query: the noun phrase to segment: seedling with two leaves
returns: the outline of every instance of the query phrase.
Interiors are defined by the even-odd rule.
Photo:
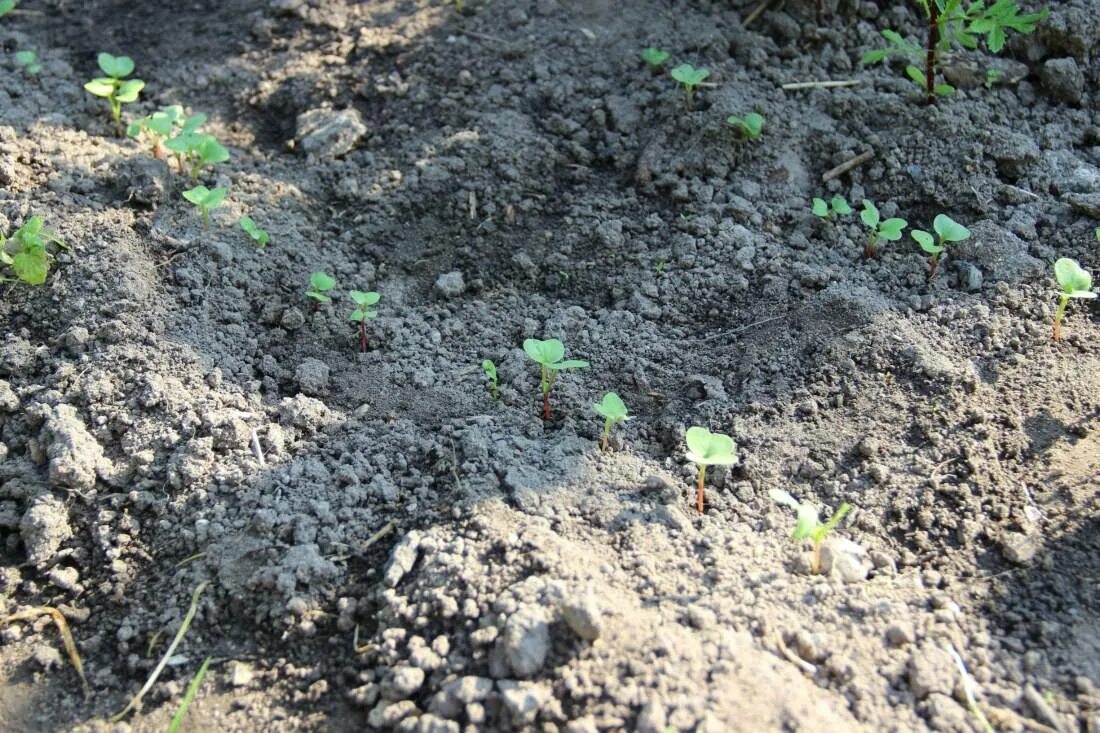
[[[704,511],[704,485],[707,467],[713,465],[734,465],[738,460],[734,442],[730,436],[711,432],[704,427],[694,426],[687,429],[685,438],[688,449],[686,458],[699,466],[696,487],[696,506],[699,513]]]
[[[23,68],[26,73],[33,76],[38,74],[42,70],[42,66],[38,59],[36,52],[32,50],[21,50],[14,53],[15,60],[19,66]]]
[[[1053,340],[1057,341],[1061,340],[1061,322],[1065,314],[1069,299],[1097,299],[1097,294],[1092,288],[1092,276],[1088,271],[1083,269],[1077,261],[1069,258],[1060,258],[1055,262],[1054,267],[1056,279],[1061,288],[1059,306],[1053,322]]]
[[[493,400],[499,399],[499,387],[497,367],[493,361],[486,359],[481,364],[483,372],[490,383],[490,393]]]
[[[820,523],[818,508],[812,504],[798,502],[792,495],[785,491],[773,489],[768,492],[772,499],[779,504],[788,506],[796,512],[796,527],[791,537],[795,541],[810,539],[814,544],[814,551],[812,569],[814,574],[818,574],[821,568],[820,549],[822,544],[830,532],[832,532],[852,507],[847,503],[842,503],[826,523]]]
[[[197,130],[207,119],[205,115],[198,114],[186,119],[178,135],[167,141],[164,146],[175,153],[181,174],[184,172],[184,161],[189,166],[191,179],[195,181],[204,168],[228,160],[230,155],[227,149],[212,135],[197,132]]]
[[[165,143],[184,123],[183,116],[184,112],[182,107],[178,105],[172,105],[147,116],[131,122],[126,131],[128,137],[139,138],[144,134],[153,140],[151,152],[156,159],[162,159],[166,156]],[[205,115],[195,115],[189,120],[198,120],[199,125],[205,120]]]
[[[681,64],[670,71],[672,78],[681,84],[685,97],[686,106],[689,111],[693,108],[693,96],[695,88],[701,85],[710,74],[709,68],[696,68],[689,64]]]
[[[557,339],[539,340],[535,339],[526,339],[523,343],[523,348],[528,357],[540,365],[540,387],[542,395],[543,413],[543,419],[547,421],[551,419],[550,394],[559,372],[568,369],[585,368],[589,366],[589,362],[582,360],[564,360],[565,348],[562,342]]]
[[[97,59],[99,67],[106,76],[95,78],[84,85],[85,89],[95,96],[106,98],[110,105],[113,119],[116,125],[120,125],[121,105],[137,101],[140,91],[144,88],[145,82],[139,79],[126,79],[134,70],[134,62],[129,56],[114,56],[108,53],[99,53]]]
[[[199,185],[182,192],[183,197],[201,210],[204,227],[209,225],[210,212],[220,206],[224,200],[227,192],[226,188],[220,187],[209,189],[203,185]]]
[[[933,221],[934,234],[920,230],[911,230],[911,236],[930,257],[929,262],[928,278],[930,279],[935,276],[937,269],[940,255],[945,251],[947,244],[967,240],[970,236],[970,231],[944,214],[938,214]]]
[[[360,353],[367,353],[367,342],[366,321],[378,317],[377,311],[370,310],[370,307],[378,303],[381,297],[379,293],[372,291],[366,291],[350,290],[349,295],[355,303],[356,307],[349,317],[351,321],[360,323]]]
[[[838,215],[847,216],[854,212],[846,198],[838,195],[831,198],[829,202],[817,197],[813,198],[811,210],[813,214],[827,221],[832,219],[834,215]]]
[[[657,72],[660,68],[670,56],[669,52],[664,51],[653,47],[648,47],[640,53],[641,59],[647,64],[653,72]]]
[[[593,409],[605,419],[601,439],[601,450],[607,450],[609,441],[610,431],[615,424],[629,420],[627,407],[619,395],[614,392],[608,392],[603,397],[600,402],[593,405]]]
[[[261,248],[266,247],[270,241],[270,237],[268,232],[258,227],[258,226],[251,217],[245,216],[240,219],[239,224],[240,228]]]
[[[42,217],[36,215],[31,217],[8,238],[0,232],[0,264],[10,267],[17,280],[30,285],[39,285],[45,282],[52,256],[48,248],[51,245],[68,250],[68,246],[54,234],[43,229],[44,221]],[[13,281],[8,278],[0,278],[0,281]]]
[[[731,115],[726,118],[726,123],[735,129],[739,134],[742,141],[756,141],[761,138],[763,129],[765,124],[765,118],[757,112],[747,113],[744,117]]]
[[[331,298],[327,293],[334,288],[336,282],[334,278],[323,271],[317,271],[310,274],[309,285],[305,295],[314,301],[315,310],[319,309],[321,304],[331,302]]]
[[[898,241],[908,224],[906,220],[899,218],[890,218],[882,221],[879,209],[869,200],[863,199],[863,208],[860,213],[861,219],[870,232],[869,239],[864,252],[864,257],[870,259],[876,255],[878,240]]]
[[[951,95],[956,89],[948,83],[936,83],[938,56],[956,45],[968,49],[977,49],[983,39],[990,52],[999,53],[1005,45],[1007,30],[1030,34],[1049,13],[1045,8],[1036,13],[1021,13],[1018,4],[1012,0],[996,0],[988,4],[983,0],[914,0],[928,19],[928,32],[924,47],[909,41],[893,30],[884,30],[880,33],[889,42],[886,47],[870,51],[863,56],[861,64],[877,63],[894,56],[900,56],[912,62],[906,67],[906,75],[925,92],[926,99],[930,104],[939,96]],[[919,65],[923,59],[923,70]]]

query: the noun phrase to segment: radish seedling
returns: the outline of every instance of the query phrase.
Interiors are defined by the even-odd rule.
[[[734,442],[731,437],[723,434],[713,433],[702,427],[695,426],[687,429],[685,436],[688,449],[686,458],[699,466],[697,481],[696,505],[698,512],[702,513],[704,509],[704,485],[707,466],[712,465],[732,465],[738,461]]]
[[[127,129],[127,137],[139,138],[142,134],[146,134],[152,139],[153,145],[151,152],[156,159],[163,159],[165,155],[165,142],[181,123],[183,108],[178,105],[173,105],[131,123]]]
[[[1092,290],[1092,277],[1090,273],[1082,268],[1077,261],[1069,258],[1059,258],[1054,265],[1055,275],[1058,283],[1061,287],[1059,306],[1054,319],[1053,328],[1053,340],[1057,341],[1061,339],[1060,326],[1070,298],[1094,299],[1098,294]]]
[[[173,121],[173,126],[178,129],[176,135],[164,143],[164,147],[174,153],[179,171],[182,176],[185,172],[185,162],[189,165],[193,162],[194,150],[198,145],[202,136],[198,131],[208,118],[205,114],[197,113],[188,117],[181,122],[179,117]]]
[[[589,362],[582,360],[564,360],[565,350],[563,343],[557,339],[542,340],[532,339],[526,339],[523,343],[523,349],[529,357],[540,365],[540,385],[542,396],[544,420],[549,420],[551,416],[549,397],[559,371],[567,369],[585,368],[589,366]]]
[[[640,55],[643,61],[649,65],[652,71],[656,72],[670,56],[669,52],[664,51],[653,47],[648,47],[642,51]]]
[[[911,230],[911,236],[925,252],[930,255],[928,276],[929,280],[936,274],[939,258],[949,243],[963,241],[969,238],[970,231],[944,214],[940,214],[935,217],[933,224],[935,235],[921,230]]]
[[[485,359],[481,365],[483,372],[490,382],[490,390],[492,399],[497,400],[499,396],[499,389],[497,369],[495,363],[491,360]]]
[[[323,303],[331,303],[331,298],[325,294],[335,286],[335,279],[323,271],[312,272],[309,281],[309,289],[305,292],[306,296],[314,300],[316,310]]]
[[[602,401],[593,405],[593,409],[604,418],[604,423],[601,441],[601,450],[607,450],[611,428],[616,424],[630,419],[626,405],[617,393],[609,392],[603,396]]]
[[[378,312],[368,309],[380,301],[380,294],[372,291],[368,292],[352,290],[348,294],[356,304],[356,309],[350,314],[350,320],[360,323],[360,353],[366,353],[367,346],[366,321],[377,317]]]
[[[250,217],[245,216],[240,219],[239,224],[241,229],[249,235],[256,243],[261,248],[266,247],[270,240],[269,233],[258,227]]]
[[[117,57],[107,53],[99,53],[97,59],[99,67],[107,76],[95,78],[84,85],[85,89],[95,96],[106,98],[110,105],[114,122],[119,126],[122,104],[135,102],[145,83],[139,79],[124,79],[134,71],[134,62],[130,57],[124,56]]]
[[[737,130],[743,140],[758,140],[762,137],[762,132],[765,122],[765,118],[760,114],[753,112],[741,117],[731,115],[726,118],[726,123]]]
[[[41,71],[42,67],[38,61],[36,52],[32,50],[17,51],[14,55],[16,62],[30,75],[36,75]]]
[[[853,210],[844,196],[835,196],[828,202],[821,198],[813,197],[812,204],[812,213],[825,220],[829,220],[835,215],[847,215],[852,214]]]
[[[878,209],[871,201],[863,199],[863,208],[860,213],[861,219],[870,232],[870,237],[864,252],[864,257],[869,259],[875,256],[877,243],[880,239],[890,241],[896,241],[901,238],[903,230],[907,227],[907,223],[904,219],[894,218],[882,220]]]
[[[794,540],[810,539],[814,542],[813,573],[817,575],[820,571],[820,548],[827,535],[835,528],[852,507],[847,503],[842,503],[828,521],[822,525],[820,521],[817,507],[809,503],[800,503],[786,491],[771,489],[768,494],[777,504],[790,506],[797,514],[796,527],[791,537]]]
[[[956,90],[949,84],[935,84],[938,54],[948,51],[955,44],[967,49],[977,49],[983,35],[990,52],[997,53],[1004,48],[1007,30],[1030,34],[1049,13],[1045,8],[1039,12],[1021,15],[1019,5],[1011,0],[994,0],[989,6],[983,1],[961,0],[914,0],[928,19],[926,45],[922,47],[905,39],[894,30],[884,30],[880,32],[889,43],[887,47],[870,51],[863,56],[861,64],[877,63],[893,56],[902,56],[913,62],[905,68],[907,76],[924,90],[927,102],[932,103],[939,96],[951,94]],[[923,71],[919,65],[923,56]]]
[[[199,208],[201,212],[204,226],[208,226],[210,213],[214,209],[218,208],[225,198],[227,191],[224,187],[209,189],[202,184],[182,192],[184,198]]]
[[[11,268],[17,279],[31,285],[39,285],[45,282],[52,257],[47,247],[51,244],[67,250],[71,249],[53,233],[43,230],[44,219],[38,215],[29,217],[22,227],[15,231],[9,239],[0,232],[0,263]],[[9,279],[1,278],[4,282]]]
[[[696,68],[689,64],[682,64],[672,69],[670,73],[673,79],[680,83],[683,87],[687,109],[690,110],[693,108],[693,95],[694,89],[702,83],[710,74],[709,69],[705,68]]]

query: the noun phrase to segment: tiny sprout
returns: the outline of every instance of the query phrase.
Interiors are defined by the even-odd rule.
[[[485,359],[481,364],[483,372],[490,382],[490,390],[492,399],[496,401],[499,397],[499,386],[497,369],[495,363],[491,360]]]
[[[126,133],[128,137],[139,138],[143,133],[152,138],[153,144],[151,152],[156,159],[163,159],[165,155],[165,142],[180,123],[183,113],[183,108],[178,105],[173,105],[131,123],[128,127]]]
[[[38,62],[36,52],[32,50],[22,50],[15,53],[15,60],[30,75],[37,75],[42,69],[42,65]]]
[[[896,218],[881,220],[880,213],[876,206],[871,201],[863,199],[863,208],[860,213],[861,219],[870,231],[870,237],[864,252],[864,257],[869,259],[875,256],[877,242],[881,239],[889,241],[896,241],[900,239],[903,231],[909,224],[904,219]]]
[[[608,392],[603,396],[602,401],[593,405],[593,409],[604,418],[604,423],[601,441],[601,450],[607,450],[611,428],[617,423],[629,420],[627,406],[616,392]]]
[[[1092,299],[1097,297],[1097,293],[1092,290],[1092,277],[1090,273],[1082,268],[1077,261],[1069,258],[1060,258],[1054,264],[1055,276],[1062,290],[1060,294],[1060,303],[1054,319],[1053,328],[1053,340],[1057,341],[1061,339],[1060,326],[1070,298]]]
[[[199,185],[187,190],[182,193],[184,198],[198,207],[202,214],[204,226],[208,226],[210,213],[214,209],[218,208],[224,200],[227,190],[223,187],[209,189],[203,185]]]
[[[733,439],[725,434],[712,433],[706,428],[695,426],[687,429],[685,436],[688,449],[686,456],[688,460],[699,465],[697,484],[696,506],[699,513],[703,513],[704,505],[704,484],[707,465],[731,465],[737,462],[736,448]]]
[[[691,110],[693,106],[693,95],[694,89],[702,83],[710,74],[709,69],[705,68],[696,68],[689,64],[682,64],[672,69],[670,73],[673,79],[679,82],[682,86],[684,91],[687,109]]]
[[[360,323],[360,353],[367,353],[366,321],[378,317],[378,312],[368,309],[378,303],[381,297],[379,293],[371,291],[367,292],[355,290],[350,290],[349,295],[356,304],[356,308],[350,315],[350,320]]]
[[[928,277],[930,279],[935,276],[937,270],[939,258],[949,243],[963,241],[970,237],[970,231],[944,214],[940,214],[935,217],[933,224],[935,236],[922,230],[911,230],[911,236],[925,252],[930,255]]]
[[[43,217],[35,215],[26,220],[23,226],[14,232],[11,237],[6,237],[0,231],[0,264],[10,267],[18,280],[30,285],[39,285],[45,282],[52,257],[46,246],[51,244],[64,249],[71,249],[54,234],[43,230]],[[1,277],[0,281],[9,281]]]
[[[121,104],[136,102],[145,82],[139,79],[124,79],[134,71],[134,62],[130,57],[124,56],[117,57],[107,53],[99,53],[97,59],[99,67],[107,76],[95,78],[84,85],[85,89],[95,96],[106,98],[111,106],[112,117],[117,126],[120,122]]]
[[[11,12],[16,6],[17,4],[16,0],[0,0],[0,17],[4,16]]]
[[[317,308],[323,303],[330,303],[331,299],[326,293],[334,287],[336,282],[333,277],[322,271],[312,272],[309,281],[309,289],[305,292],[306,296],[313,299]]]
[[[669,52],[664,51],[653,47],[648,47],[640,53],[642,60],[648,64],[653,71],[657,71],[670,56]]]
[[[549,420],[551,416],[549,397],[559,371],[567,369],[584,368],[589,367],[589,362],[582,360],[564,360],[565,348],[562,342],[557,339],[540,340],[534,339],[526,339],[523,343],[523,348],[528,357],[540,364],[540,385],[542,396],[544,420]]]
[[[810,503],[800,503],[785,491],[773,489],[768,492],[772,499],[779,504],[788,506],[795,510],[797,516],[796,527],[791,537],[794,541],[810,538],[814,542],[813,574],[819,573],[821,565],[820,554],[821,545],[827,536],[839,523],[852,507],[847,503],[842,503],[828,521],[823,524],[819,521],[818,509]]]
[[[821,218],[827,220],[831,219],[834,214],[839,215],[847,215],[852,214],[853,210],[844,196],[835,196],[828,202],[821,198],[815,197],[812,201],[812,213]]]
[[[765,124],[765,118],[757,113],[753,112],[741,117],[731,115],[726,118],[726,123],[737,130],[743,140],[758,140],[761,138],[763,129]]]
[[[250,217],[245,216],[240,219],[239,225],[241,229],[249,235],[256,243],[260,247],[266,247],[270,241],[270,237],[268,232],[258,227]]]

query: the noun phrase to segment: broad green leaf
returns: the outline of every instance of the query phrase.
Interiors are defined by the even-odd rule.
[[[902,231],[906,228],[908,224],[906,220],[899,218],[890,218],[881,223],[878,232],[881,237],[889,241],[897,241],[902,236]]]
[[[116,83],[114,79],[100,77],[92,80],[83,85],[85,90],[96,96],[103,97],[109,97],[113,95],[116,87]]]
[[[860,213],[861,220],[869,229],[876,229],[880,221],[880,214],[878,208],[869,200],[863,199],[863,208]]]
[[[355,290],[349,291],[349,295],[358,305],[368,307],[379,302],[381,296],[379,293],[371,291],[367,292]]]
[[[27,66],[32,64],[36,61],[37,57],[36,53],[32,50],[23,50],[21,51],[17,51],[14,55],[16,60],[20,65]]]
[[[819,525],[818,509],[811,504],[807,503],[802,503],[798,505],[797,512],[796,527],[792,535],[792,539],[799,540],[811,537]]]
[[[1090,273],[1082,268],[1077,261],[1069,258],[1060,258],[1054,263],[1055,276],[1064,293],[1076,297],[1096,297],[1096,293],[1091,293],[1092,285],[1092,277]]]
[[[20,229],[16,233],[16,237],[36,237],[41,231],[44,224],[44,218],[38,215],[33,215],[28,218]]]
[[[495,381],[497,378],[497,371],[495,363],[491,360],[485,359],[481,364],[483,371],[491,380]]]
[[[526,339],[523,343],[523,348],[526,354],[533,360],[545,366],[549,367],[562,360],[566,352],[563,343],[557,339],[540,340],[534,339]]]
[[[923,88],[926,84],[926,77],[923,71],[919,68],[913,65],[906,66],[906,74],[917,84]]]
[[[134,71],[134,62],[130,57],[124,56],[114,56],[108,53],[100,53],[97,57],[97,61],[100,68],[103,72],[109,76],[118,79],[128,76]]]
[[[939,84],[934,86],[933,93],[938,96],[948,96],[955,93],[956,88],[949,84]]]
[[[689,461],[702,465],[730,465],[737,462],[734,443],[731,437],[723,434],[712,433],[704,427],[695,426],[688,429],[685,434],[685,439],[689,450],[686,455]]]
[[[189,154],[199,142],[199,136],[191,133],[182,133],[164,143],[166,148],[174,152],[182,154]]]
[[[671,70],[671,76],[677,81],[690,88],[696,86],[708,77],[710,73],[708,68],[696,68],[689,64],[682,64]]]
[[[183,197],[190,202],[199,206],[204,206],[211,192],[205,185],[199,185],[182,192]]]
[[[213,135],[200,135],[193,151],[197,154],[204,165],[219,163],[228,160],[230,156],[228,150],[219,143]]]
[[[554,363],[550,366],[553,370],[558,371],[567,369],[586,368],[590,366],[589,362],[584,360],[563,360]]]
[[[317,291],[326,291],[332,289],[336,283],[335,278],[322,271],[317,271],[310,274],[310,286]]]
[[[136,79],[124,81],[120,84],[116,93],[115,97],[119,102],[126,103],[130,103],[136,101],[145,84],[144,80]]]
[[[940,254],[944,249],[944,247],[936,243],[935,239],[930,233],[920,230],[911,230],[911,237],[920,245],[921,249],[930,254]]]
[[[200,113],[192,115],[185,120],[181,128],[181,135],[190,135],[196,132],[201,126],[205,124],[208,118],[206,114]]]
[[[812,213],[819,217],[826,218],[829,213],[829,206],[823,199],[815,197],[812,202]]]
[[[12,257],[12,268],[18,278],[31,285],[39,285],[45,282],[48,270],[48,259],[44,250],[35,249],[18,253]]]
[[[641,57],[649,66],[657,67],[664,63],[670,57],[669,53],[653,47],[648,47],[641,52]]]
[[[845,197],[841,196],[836,196],[831,199],[830,204],[833,211],[838,214],[843,215],[850,215],[853,211]]]
[[[967,228],[956,222],[945,214],[940,214],[935,217],[933,224],[935,230],[942,241],[953,242],[964,241],[970,237],[970,232]]]
[[[0,17],[1,17],[11,12],[16,6],[16,0],[0,0]]]
[[[600,402],[593,405],[593,409],[599,414],[613,422],[620,422],[628,419],[628,411],[626,405],[617,393],[609,392],[605,394]]]
[[[218,207],[224,200],[227,193],[227,189],[223,187],[218,187],[209,191],[204,204],[206,208],[212,209]]]

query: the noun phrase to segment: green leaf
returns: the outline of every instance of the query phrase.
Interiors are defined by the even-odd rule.
[[[267,245],[271,239],[265,230],[259,228],[249,216],[243,216],[239,223],[242,230],[249,234],[252,239],[256,241],[258,245],[262,247]]]
[[[654,68],[658,67],[664,63],[670,56],[668,52],[652,47],[648,47],[641,52],[641,58],[649,65]]]
[[[205,206],[210,209],[217,208],[224,200],[227,194],[227,189],[224,187],[218,187],[209,191],[209,194],[206,200]]]
[[[743,124],[748,132],[750,138],[755,140],[761,136],[765,124],[765,120],[764,116],[758,113],[753,112],[746,115],[743,121]]]
[[[955,93],[956,88],[949,84],[938,84],[933,87],[933,93],[938,96],[949,96]]]
[[[863,199],[863,208],[860,213],[861,220],[869,229],[877,229],[880,219],[880,214],[876,206],[869,200]]]
[[[181,128],[181,135],[190,135],[195,133],[201,126],[205,124],[208,119],[207,115],[200,113],[192,115],[185,120]],[[181,110],[182,115],[182,107]]]
[[[22,239],[32,237],[36,237],[41,231],[44,225],[44,218],[38,215],[33,215],[24,222],[22,227],[15,233],[14,237]]]
[[[379,302],[381,297],[379,293],[372,291],[367,292],[355,290],[351,290],[348,295],[360,306],[364,308],[374,305]]]
[[[837,195],[833,197],[830,203],[832,211],[841,215],[850,215],[853,211],[845,197]]]
[[[823,199],[814,197],[812,201],[812,213],[821,218],[826,218],[829,214],[829,206]]]
[[[0,0],[0,17],[1,17],[11,12],[16,6],[16,0]]]
[[[723,434],[712,433],[704,427],[695,426],[688,429],[685,434],[685,439],[689,450],[686,455],[689,461],[701,465],[731,465],[737,461],[734,442],[731,437]]]
[[[939,214],[934,218],[933,226],[942,241],[953,242],[963,241],[969,238],[971,233],[967,228],[956,222],[945,214]]]
[[[896,241],[901,238],[902,232],[908,225],[906,220],[899,218],[891,218],[882,222],[878,230],[879,235],[884,239],[891,241]]]
[[[708,77],[710,73],[708,68],[696,68],[689,64],[681,64],[670,71],[672,77],[689,89],[695,87]]]
[[[101,70],[109,76],[118,79],[128,76],[134,71],[134,62],[130,57],[124,56],[114,56],[108,53],[100,53],[97,57],[98,64]]]
[[[333,288],[336,282],[334,278],[323,271],[318,271],[311,273],[309,282],[312,289],[319,292],[327,291]]]
[[[626,405],[618,394],[614,392],[609,392],[605,394],[600,402],[593,405],[593,409],[599,414],[615,423],[628,419],[628,411]]]
[[[173,152],[183,154],[189,154],[199,142],[201,136],[191,133],[182,133],[168,140],[164,143],[165,147]]]
[[[20,51],[17,51],[14,55],[16,62],[23,66],[27,66],[34,63],[37,58],[37,54],[32,50],[24,50]]]
[[[557,339],[540,340],[534,339],[526,339],[523,343],[523,348],[526,354],[533,360],[545,366],[550,367],[563,359],[565,351],[563,343]]]
[[[923,88],[926,84],[926,77],[923,71],[919,68],[913,65],[906,66],[906,73],[915,83]]]
[[[498,378],[496,364],[491,360],[485,359],[481,364],[483,371],[489,379],[495,382]]]
[[[109,97],[113,95],[116,88],[116,81],[112,79],[100,77],[92,80],[83,85],[85,90],[94,95],[100,97]]]
[[[811,504],[807,503],[799,503],[797,511],[796,527],[792,535],[792,539],[799,540],[811,537],[820,524],[818,514],[817,508]]]
[[[590,366],[589,362],[584,360],[565,360],[561,361],[558,361],[549,366],[550,368],[556,371],[579,368],[586,368]]]
[[[206,165],[224,162],[229,159],[230,155],[227,149],[222,146],[213,135],[200,135],[194,147],[194,152],[199,158],[202,165]]]
[[[1096,297],[1096,294],[1091,292],[1092,286],[1092,277],[1090,273],[1083,269],[1077,261],[1069,258],[1060,258],[1054,263],[1055,276],[1064,293],[1073,297]]]
[[[139,79],[125,80],[120,84],[115,95],[116,100],[123,103],[130,103],[136,101],[140,92],[145,87],[145,82]]]
[[[938,254],[944,251],[944,247],[936,243],[935,239],[930,233],[920,230],[912,230],[910,233],[912,238],[920,245],[921,249],[930,254]]]
[[[44,249],[30,249],[18,253],[12,257],[12,268],[18,278],[30,285],[39,285],[45,282],[48,270],[48,257]]]
[[[866,65],[877,63],[882,61],[887,57],[889,52],[885,49],[876,49],[865,53],[861,58],[860,63]]]

